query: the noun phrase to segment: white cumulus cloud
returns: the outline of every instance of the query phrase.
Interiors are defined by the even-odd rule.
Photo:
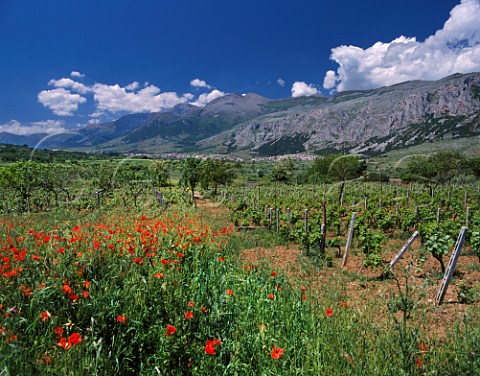
[[[43,133],[52,134],[66,131],[64,127],[63,129],[64,122],[59,120],[51,120],[35,122],[25,125],[18,121],[12,118],[8,123],[4,124],[0,124],[0,132],[6,132],[18,135],[29,135],[37,133]]]
[[[93,91],[94,99],[97,105],[97,112],[132,112],[157,112],[167,108],[171,108],[178,104],[187,102],[191,98],[191,94],[188,93],[181,96],[174,92],[161,92],[158,87],[149,84],[145,87],[139,90],[133,88],[132,84],[122,88],[119,84],[111,85],[98,83],[93,85]]]
[[[461,0],[461,3],[453,8],[448,19],[442,28],[422,42],[413,37],[401,36],[388,43],[378,42],[365,49],[355,46],[349,46],[343,45],[332,49],[331,57],[339,66],[336,72],[327,71],[324,80],[324,88],[340,91],[354,89],[369,89],[415,79],[430,80],[439,79],[454,73],[467,73],[480,70],[480,0]]]
[[[94,106],[89,116],[89,124],[99,123],[100,118],[109,114],[124,112],[134,113],[147,112],[159,112],[173,107],[182,103],[190,103],[197,106],[204,106],[211,101],[226,94],[220,90],[214,89],[203,80],[195,79],[191,81],[192,87],[213,89],[207,93],[203,93],[197,97],[191,93],[180,94],[172,91],[163,93],[158,86],[146,82],[142,85],[137,80],[124,86],[117,84],[106,84],[98,82],[92,85],[86,85],[74,79],[64,77],[59,79],[51,79],[47,85],[55,87],[51,90],[44,90],[38,93],[38,101],[45,107],[50,109],[55,114],[61,116],[72,116],[74,112],[78,110],[80,104],[92,101]],[[85,76],[73,70],[69,76],[79,79]]]
[[[129,91],[133,91],[137,90],[140,86],[139,82],[135,81],[130,84],[126,86],[125,85],[125,89]]]
[[[276,82],[279,86],[284,87],[286,83],[282,78],[278,78],[276,81]]]
[[[78,109],[79,104],[85,103],[87,99],[78,94],[72,92],[63,88],[58,88],[50,90],[44,90],[39,93],[37,97],[39,102],[45,107],[49,108],[55,114],[61,116],[72,116],[74,111]]]
[[[331,70],[328,70],[324,78],[324,80],[323,87],[326,89],[331,89],[335,87],[337,78],[335,72]]]
[[[85,77],[85,75],[80,73],[81,72],[76,71],[72,71],[70,74],[71,77],[77,78],[81,78]]]
[[[308,84],[304,82],[303,82],[298,81],[294,82],[291,89],[291,93],[292,97],[312,96],[318,93],[318,89],[313,86],[312,84]]]
[[[210,102],[225,95],[225,93],[219,90],[215,89],[210,92],[201,94],[196,101],[191,103],[191,104],[199,107],[203,107],[205,106]]]
[[[197,88],[205,88],[210,89],[213,87],[206,83],[206,81],[197,78],[192,80],[191,79],[190,84],[191,86]]]
[[[69,78],[62,78],[58,80],[54,79],[50,80],[48,84],[55,87],[56,88],[63,88],[72,90],[81,94],[84,94],[90,91],[91,89],[83,84],[75,81]]]

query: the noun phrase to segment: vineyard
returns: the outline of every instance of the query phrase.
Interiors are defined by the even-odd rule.
[[[383,181],[369,182],[357,177],[335,183],[249,182],[245,175],[221,174],[223,163],[184,161],[169,166],[163,161],[139,160],[112,161],[46,165],[29,161],[3,166],[0,211],[0,375],[207,375],[214,374],[237,375],[474,375],[480,373],[480,331],[478,327],[480,292],[480,194],[478,182],[460,184],[448,183],[432,187],[425,184]],[[459,258],[443,302],[437,305],[436,296],[462,229],[467,227]],[[416,230],[420,234],[394,267],[388,265]],[[218,172],[206,178],[205,170]]]

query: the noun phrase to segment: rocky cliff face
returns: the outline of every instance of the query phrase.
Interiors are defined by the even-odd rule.
[[[374,90],[343,92],[332,98],[321,98],[312,102],[305,101],[287,109],[271,112],[247,122],[234,129],[202,142],[205,146],[219,144],[228,145],[230,149],[242,149],[249,148],[262,154],[271,154],[272,146],[290,144],[288,152],[323,149],[349,149],[356,152],[377,152],[445,136],[454,137],[478,130],[478,116],[480,109],[480,73],[463,75],[454,75],[435,82],[413,81]]]

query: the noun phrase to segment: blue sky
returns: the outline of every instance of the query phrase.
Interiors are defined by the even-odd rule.
[[[437,79],[456,72],[480,71],[480,0],[406,0],[402,1],[264,0],[150,0],[0,0],[0,131],[24,134],[40,131],[51,133],[72,127],[112,120],[126,113],[162,111],[182,102],[201,106],[226,93],[256,93],[273,98],[332,93],[343,90],[372,88],[412,79]]]

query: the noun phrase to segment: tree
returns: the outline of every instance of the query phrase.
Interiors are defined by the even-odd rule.
[[[47,169],[44,165],[31,161],[19,161],[6,168],[1,171],[2,175],[1,179],[2,183],[6,188],[10,188],[14,190],[19,194],[21,201],[21,210],[30,210],[30,199],[34,191],[42,188],[43,184],[41,177],[46,174]]]
[[[292,179],[297,168],[295,161],[291,158],[287,158],[276,162],[273,167],[271,174],[271,181],[277,181],[288,182]]]
[[[475,177],[480,178],[480,157],[473,157],[468,159],[467,164],[471,171]]]
[[[181,173],[181,177],[179,181],[179,184],[186,189],[188,187],[191,191],[191,195],[193,203],[195,204],[194,190],[198,184],[201,180],[201,159],[189,157],[180,163],[179,168]]]
[[[441,152],[427,156],[414,156],[408,164],[404,177],[407,180],[413,180],[422,182],[429,188],[431,197],[439,184],[443,184],[447,182],[457,175],[459,172],[463,171],[466,164],[466,160],[465,156],[458,152]]]
[[[97,186],[99,189],[98,193],[100,193],[113,190],[118,183],[117,180],[117,173],[120,166],[110,160],[108,163],[101,163],[91,166],[90,167],[92,176],[94,177],[93,181],[95,186]]]
[[[137,205],[137,200],[145,190],[149,184],[150,180],[148,175],[148,171],[141,166],[132,164],[122,164],[118,170],[116,176],[116,184],[120,183],[125,185],[128,191],[132,197],[135,208]]]
[[[339,200],[340,203],[342,197],[346,181],[360,177],[366,170],[368,164],[358,156],[350,155],[336,155],[332,154],[315,160],[308,173],[311,181],[340,181]]]
[[[169,163],[165,160],[158,159],[160,160],[154,160],[149,167],[149,172],[152,178],[153,184],[158,187],[161,186],[166,186],[170,175],[170,167]]]
[[[200,174],[201,174],[201,184],[204,189],[208,189],[212,184],[216,195],[219,184],[220,185],[224,185],[228,184],[232,182],[235,176],[232,167],[231,163],[224,160],[212,159],[209,158],[202,161]]]
[[[39,177],[42,183],[43,188],[47,191],[53,193],[55,198],[55,204],[58,205],[58,194],[60,190],[65,193],[67,197],[67,201],[71,201],[71,194],[69,189],[73,184],[73,182],[79,178],[80,167],[69,164],[56,164],[54,165],[49,165],[49,169],[43,169]]]

